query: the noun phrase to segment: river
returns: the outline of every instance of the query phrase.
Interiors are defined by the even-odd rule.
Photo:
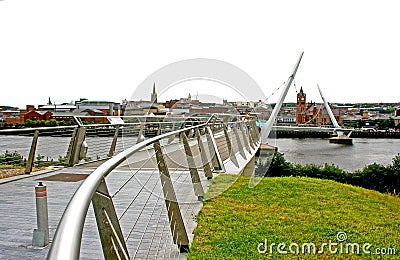
[[[65,157],[69,146],[70,138],[64,137],[41,136],[38,140],[36,155],[44,156],[44,160],[50,160],[52,159],[56,161],[61,157]],[[32,141],[32,137],[26,136],[7,136],[9,135],[1,136],[0,134],[0,154],[4,154],[6,151],[19,153],[26,158],[28,157],[30,148]],[[109,151],[113,137],[97,137],[89,136],[85,138],[89,148],[87,156],[93,159],[101,158],[105,158]],[[120,152],[125,148],[129,147],[136,143],[136,137],[119,137],[116,148],[116,153]]]
[[[269,139],[267,143],[278,147],[278,149],[288,161],[302,164],[311,163],[321,165],[325,163],[334,164],[345,170],[351,170],[361,169],[365,166],[374,162],[386,165],[391,163],[393,157],[400,152],[400,139],[373,139],[353,138],[354,145],[348,145],[330,144],[327,139],[313,138],[300,139],[286,138],[280,138],[276,139]],[[68,148],[70,138],[62,137],[52,137],[47,136],[39,138],[36,155],[39,154],[56,160],[61,156],[65,156]],[[7,150],[11,152],[16,151],[27,157],[32,139],[32,137],[18,136],[0,136],[0,154],[3,154]],[[112,138],[110,137],[87,137],[87,141],[89,146],[88,155],[94,159],[99,158],[104,158],[107,154],[109,150]],[[118,140],[116,153],[136,143],[136,138],[130,137],[123,137]]]
[[[329,143],[327,139],[313,138],[298,139],[288,138],[279,138],[277,139],[269,139],[268,142],[271,145],[277,146],[279,151],[284,154],[284,157],[290,162],[304,164],[310,163],[319,165],[323,165],[325,163],[338,165],[341,169],[351,171],[361,169],[367,165],[374,163],[377,163],[385,165],[390,164],[394,156],[400,153],[400,139],[391,139],[353,138],[353,145],[347,145],[333,144]]]

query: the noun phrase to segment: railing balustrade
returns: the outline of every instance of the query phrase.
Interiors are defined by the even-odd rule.
[[[187,251],[189,246],[189,238],[183,218],[182,207],[188,206],[179,202],[180,191],[177,184],[191,178],[192,192],[198,201],[202,201],[205,190],[205,182],[217,173],[226,171],[226,163],[230,161],[239,168],[238,155],[243,162],[254,155],[260,143],[260,135],[254,120],[242,121],[237,116],[234,121],[228,114],[221,117],[215,115],[205,118],[156,118],[132,117],[123,118],[124,124],[89,123],[89,117],[78,118],[78,126],[46,128],[25,129],[14,132],[7,130],[7,134],[24,134],[33,135],[27,165],[38,163],[35,159],[36,149],[44,139],[44,134],[49,135],[68,131],[68,135],[64,136],[65,160],[61,163],[66,166],[73,166],[94,161],[103,160],[100,165],[84,180],[71,199],[60,221],[49,250],[48,259],[79,259],[84,224],[89,207],[92,203],[104,256],[107,259],[128,259],[138,253],[129,247],[129,241],[135,232],[137,221],[132,224],[128,215],[133,214],[131,208],[135,205],[140,194],[151,187],[149,192],[153,192],[158,186],[154,179],[158,173],[163,195],[157,197],[157,201],[164,200],[172,239],[181,251]],[[119,197],[124,198],[126,189],[141,172],[148,172],[148,178],[131,200],[126,202],[125,209],[116,211],[115,203],[119,203]],[[119,186],[111,189],[108,184],[111,174],[118,167],[128,167],[131,175],[120,182]],[[173,177],[179,171],[185,180],[179,180]],[[149,197],[138,214],[142,213],[148,203]],[[157,214],[155,205],[151,215]],[[148,229],[149,221],[144,229]],[[101,122],[99,118],[94,122]],[[53,146],[60,146],[56,142]]]

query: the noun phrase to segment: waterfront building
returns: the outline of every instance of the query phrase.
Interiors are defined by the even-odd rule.
[[[323,104],[317,104],[311,101],[307,103],[306,99],[306,95],[301,86],[300,92],[297,94],[296,113],[296,123],[299,124],[327,125],[332,123],[331,122],[328,112]],[[343,121],[342,116],[342,112],[340,108],[334,108],[333,109],[331,105],[331,109],[335,118],[340,125]]]
[[[27,112],[24,116],[24,124],[28,119],[31,120],[36,121],[43,120],[47,121],[51,119],[50,118],[52,114],[50,111],[41,111],[34,110]]]
[[[11,125],[21,124],[23,123],[23,119],[21,120],[20,114],[20,110],[14,109],[9,109],[7,110],[1,110],[0,113],[0,118],[1,126],[6,125],[4,124]]]
[[[296,103],[284,103],[278,113],[276,120],[278,124],[286,124],[284,125],[291,124],[296,124]]]
[[[93,111],[97,110],[102,111],[103,115],[106,116],[118,116],[122,114],[121,112],[122,108],[120,103],[116,103],[111,101],[102,101],[90,100],[83,98],[82,97],[79,101],[75,101],[75,103],[76,109],[80,109],[83,111],[88,109],[89,110],[93,110]],[[97,112],[93,112],[93,114],[95,113]]]

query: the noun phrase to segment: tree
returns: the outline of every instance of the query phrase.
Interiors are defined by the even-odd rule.
[[[58,123],[55,119],[51,119],[49,122],[50,126],[52,126],[53,127],[58,125]]]

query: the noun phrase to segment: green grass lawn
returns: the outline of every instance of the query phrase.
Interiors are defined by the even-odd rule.
[[[400,198],[357,187],[342,184],[332,181],[301,177],[289,177],[263,178],[255,188],[248,188],[249,178],[239,177],[233,185],[219,196],[213,196],[224,190],[238,176],[226,175],[221,175],[214,179],[209,191],[207,200],[198,216],[198,226],[195,231],[195,237],[188,255],[188,259],[252,259],[267,258],[274,259],[278,258],[307,259],[369,259],[400,259]],[[376,255],[376,248],[392,248],[396,250],[395,255]],[[348,243],[355,243],[359,245],[360,254],[351,254],[352,248]],[[309,252],[307,246],[302,250],[304,243],[315,243],[317,253],[313,255],[312,245]],[[345,232],[348,238],[342,242],[338,241],[337,232]],[[337,249],[337,253],[331,254],[327,245],[330,241],[339,245],[332,245],[331,250]],[[281,251],[287,251],[287,254],[278,253],[277,245],[285,242],[285,247],[281,246]],[[261,252],[265,250],[265,240],[268,246],[266,252],[259,253],[258,246]],[[298,251],[296,245],[299,245],[299,254],[289,253]],[[363,252],[363,245],[370,254]],[[276,244],[272,246],[272,255],[270,251],[272,242]],[[323,249],[322,255],[317,252]],[[354,252],[358,248],[354,244]]]

